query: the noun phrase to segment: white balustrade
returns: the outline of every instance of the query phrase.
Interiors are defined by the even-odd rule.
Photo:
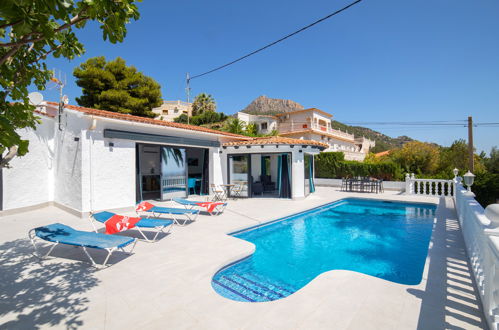
[[[485,316],[490,329],[499,330],[499,211],[499,205],[495,204],[489,205],[486,210],[474,199],[474,194],[466,190],[461,183],[460,177],[454,181],[455,188],[454,200],[471,267],[477,286],[478,292],[480,296]]]
[[[453,196],[454,192],[454,184],[453,180],[431,179],[416,179],[412,173],[412,175],[406,174],[406,194],[415,195],[437,196],[441,197],[442,196],[448,197],[449,196]]]

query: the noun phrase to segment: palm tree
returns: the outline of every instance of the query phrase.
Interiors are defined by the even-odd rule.
[[[216,110],[216,104],[214,99],[211,94],[201,93],[195,97],[194,101],[192,105],[192,115],[195,116],[200,115],[206,112],[215,112]]]
[[[226,123],[225,127],[225,131],[236,134],[243,134],[245,129],[245,123],[237,118],[230,118]]]
[[[256,124],[257,123],[248,123],[246,127],[246,132],[249,136],[256,137],[258,134],[258,128]]]

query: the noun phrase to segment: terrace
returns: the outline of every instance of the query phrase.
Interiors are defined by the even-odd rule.
[[[176,328],[249,329],[301,329],[322,328],[349,329],[362,328],[385,329],[430,329],[453,328],[478,329],[486,326],[452,198],[420,195],[404,195],[397,191],[387,191],[382,194],[347,193],[331,187],[317,187],[316,193],[299,202],[285,199],[244,199],[230,202],[224,214],[216,217],[200,216],[198,220],[184,227],[175,227],[170,234],[153,244],[139,242],[132,256],[124,257],[117,254],[110,259],[111,267],[98,271],[78,260],[86,260],[81,250],[59,245],[52,254],[59,257],[40,262],[31,255],[32,249],[26,234],[30,228],[58,221],[82,230],[92,230],[89,222],[53,207],[4,216],[2,220],[4,229],[0,233],[0,255],[1,293],[0,324],[9,329],[20,328],[59,327],[111,328],[130,327],[149,329],[161,327]],[[402,285],[352,271],[336,270],[323,273],[299,291],[284,299],[263,303],[241,303],[221,297],[211,287],[212,276],[222,267],[252,253],[255,247],[248,242],[226,235],[228,233],[341,199],[346,197],[359,197],[397,201],[428,202],[437,204],[436,220],[421,283],[417,285]]]

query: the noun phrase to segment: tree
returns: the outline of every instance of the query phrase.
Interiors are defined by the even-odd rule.
[[[237,118],[230,118],[226,123],[224,129],[225,131],[236,134],[243,134],[245,129],[245,123]]]
[[[210,94],[202,93],[195,97],[194,101],[192,105],[192,116],[195,116],[200,115],[206,112],[215,112],[216,110],[216,104],[214,99]]]
[[[493,147],[490,153],[490,157],[485,159],[487,169],[490,173],[499,174],[499,150],[497,147]]]
[[[206,112],[199,115],[191,117],[189,121],[190,124],[199,126],[204,125],[222,122],[226,120],[228,116],[223,113],[211,112]],[[187,115],[183,114],[174,119],[174,122],[183,123],[187,123],[188,121]]]
[[[160,86],[156,81],[140,72],[133,66],[127,66],[125,61],[119,57],[114,60],[106,62],[105,56],[91,58],[74,69],[73,75],[77,78],[76,84],[81,87],[83,95],[76,99],[79,105],[89,107],[121,113],[153,118],[157,115],[150,110],[161,105],[162,101]]]
[[[106,0],[75,0],[71,1],[49,0],[33,0],[29,1],[9,0],[1,0],[0,6],[0,156],[7,150],[12,154],[23,155],[28,151],[28,140],[22,140],[16,130],[24,128],[35,128],[38,120],[33,111],[35,107],[29,104],[28,95],[28,87],[32,84],[42,91],[52,74],[47,68],[44,60],[50,55],[57,58],[62,57],[72,59],[85,53],[83,44],[79,42],[74,30],[84,28],[87,21],[95,21],[99,23],[105,40],[115,43],[123,41],[127,31],[125,26],[132,19],[137,20],[139,15],[135,0],[110,1]],[[0,161],[0,167],[7,167],[7,161]]]
[[[258,128],[256,124],[257,123],[248,123],[246,127],[246,134],[250,136],[254,137],[258,136]]]
[[[439,163],[440,152],[438,147],[432,144],[416,141],[412,141],[407,143],[401,148],[393,151],[388,157],[400,165],[404,171],[419,174],[425,174],[429,175],[434,174],[438,167]]]
[[[453,176],[452,172],[454,168],[460,169],[461,175],[465,173],[469,168],[469,156],[468,145],[466,141],[462,139],[454,141],[450,147],[442,147],[440,153],[440,157],[438,171],[439,177],[446,178],[452,178]],[[478,155],[474,154],[474,160],[475,168],[473,172],[478,173],[482,172],[486,170],[483,157]]]

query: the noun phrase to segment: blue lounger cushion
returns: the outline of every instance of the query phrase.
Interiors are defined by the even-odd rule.
[[[50,225],[35,228],[35,235],[41,239],[52,242],[84,247],[101,249],[120,248],[124,247],[135,241],[135,239],[129,237],[103,234],[99,233],[82,231],[76,230],[66,225],[55,223]]]
[[[165,227],[173,224],[173,220],[163,219],[157,219],[141,218],[141,220],[135,224],[136,227],[147,228]],[[105,211],[101,211],[103,212],[99,212],[92,215],[94,219],[102,223],[104,223],[108,220],[113,216],[116,214],[111,212]]]
[[[173,198],[172,200],[180,204],[189,205],[197,205],[197,203],[201,203],[203,202],[197,201],[193,201],[185,199],[179,198]]]
[[[173,198],[172,200],[180,204],[185,205],[193,205],[200,206],[197,204],[202,203],[206,203],[209,201],[193,201],[185,199],[179,198]],[[225,201],[224,205],[228,204]]]
[[[147,212],[151,212],[169,214],[181,215],[186,214],[195,214],[199,213],[199,210],[189,210],[181,208],[176,208],[164,207],[154,206],[154,207],[148,210],[147,211]]]

